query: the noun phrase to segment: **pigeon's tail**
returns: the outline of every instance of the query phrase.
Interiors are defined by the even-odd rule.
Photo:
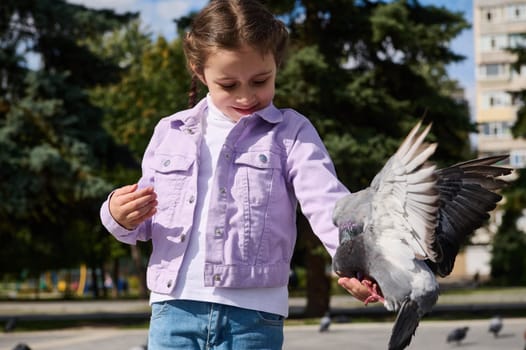
[[[389,342],[388,350],[401,350],[406,348],[410,343],[418,325],[420,320],[419,306],[415,300],[406,299],[403,303],[398,313]]]

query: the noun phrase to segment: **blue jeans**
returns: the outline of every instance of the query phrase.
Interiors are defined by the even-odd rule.
[[[245,309],[227,305],[204,302],[184,300],[172,300],[152,304],[152,311],[148,339],[148,350],[187,349],[218,350],[278,350],[282,348],[283,342],[283,325],[284,321],[282,316],[270,313]]]

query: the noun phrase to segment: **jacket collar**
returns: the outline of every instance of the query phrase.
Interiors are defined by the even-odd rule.
[[[178,128],[184,125],[185,128],[191,128],[199,124],[204,113],[208,107],[208,99],[205,97],[192,108],[176,113],[170,116],[171,120],[170,124],[172,128],[174,127]],[[269,123],[276,124],[284,120],[282,112],[271,103],[268,106],[256,112],[252,115],[243,118],[251,118],[258,117]]]

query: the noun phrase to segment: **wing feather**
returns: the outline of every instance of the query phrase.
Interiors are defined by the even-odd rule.
[[[437,215],[439,199],[436,183],[435,166],[426,162],[435,151],[438,144],[423,143],[430,130],[431,124],[423,128],[420,121],[410,132],[399,148],[374,179],[371,185],[376,191],[373,198],[375,211],[372,216],[376,222],[371,223],[376,227],[375,233],[380,240],[382,235],[397,233],[400,239],[411,248],[414,255],[420,258],[437,259],[440,252],[436,250],[436,242],[434,233],[437,225]],[[394,230],[388,230],[389,227],[403,227],[406,229]]]
[[[447,276],[452,270],[456,256],[460,247],[472,233],[476,229],[482,226],[489,216],[488,212],[494,209],[502,197],[498,193],[492,192],[503,188],[507,185],[507,181],[499,177],[509,175],[514,170],[504,167],[494,165],[508,157],[504,155],[476,159],[460,163],[436,171],[437,179],[437,187],[440,199],[440,208],[438,213],[437,240],[441,246],[444,255],[442,260],[430,265],[440,276]]]

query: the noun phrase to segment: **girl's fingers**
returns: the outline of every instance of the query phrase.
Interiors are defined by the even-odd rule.
[[[114,192],[110,199],[110,212],[116,221],[122,226],[129,229],[133,229],[142,222],[153,215],[157,206],[156,195],[151,186],[145,188],[139,189],[137,184],[124,186],[114,191]]]
[[[151,205],[152,202],[156,201],[156,195],[153,191],[152,193],[145,193],[140,196],[136,196],[133,199],[126,197],[126,201],[121,204],[122,206],[122,210],[129,213],[139,210],[144,207]]]
[[[114,195],[119,202],[119,203],[124,204],[128,203],[148,195],[154,194],[153,187],[150,186],[142,189],[137,189],[137,184],[125,186],[115,191]]]
[[[130,185],[127,185],[119,188],[114,191],[113,195],[116,196],[121,196],[127,194],[132,193],[137,189],[138,185],[139,184],[134,184]]]
[[[134,220],[132,220],[132,224],[135,228],[137,226],[144,221],[152,217],[157,212],[157,208],[154,206],[155,207],[151,207],[148,211],[144,213],[136,219]]]
[[[151,201],[150,201],[143,205],[137,207],[132,210],[134,211],[129,211],[126,217],[127,217],[128,220],[136,220],[141,218],[147,215],[151,210],[156,208],[157,204],[158,204],[156,200],[155,199]]]
[[[357,299],[363,301],[370,296],[370,292],[367,287],[364,286],[358,279],[354,278],[349,278],[343,277],[338,279],[338,284],[344,288]]]

